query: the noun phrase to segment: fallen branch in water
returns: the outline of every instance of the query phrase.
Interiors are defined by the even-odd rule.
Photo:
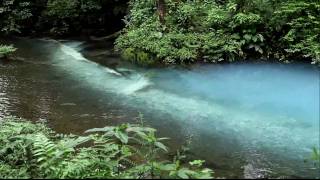
[[[104,41],[116,38],[121,34],[121,31],[118,31],[112,34],[107,36],[101,37],[90,36],[90,40],[95,41]]]

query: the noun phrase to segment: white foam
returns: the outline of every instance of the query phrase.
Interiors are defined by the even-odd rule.
[[[67,45],[61,44],[61,49],[65,54],[70,56],[77,60],[88,61],[81,53],[76,50],[82,43],[80,42],[77,42],[73,43],[69,43],[69,45]],[[121,76],[121,74],[114,70],[106,67],[105,70],[109,73],[119,76]],[[92,63],[94,63],[93,61]]]
[[[69,46],[65,45],[61,45],[61,50],[66,54],[73,57],[74,58],[78,60],[86,60],[88,59],[84,58],[82,54],[77,51],[73,48]]]
[[[149,79],[142,74],[140,74],[132,70],[127,71],[131,71],[129,75],[125,77],[120,73],[114,70],[107,67],[102,66],[94,62],[88,60],[78,51],[75,49],[79,48],[80,43],[74,43],[76,44],[66,45],[62,44],[61,49],[62,53],[58,51],[56,52],[57,59],[60,59],[57,66],[68,71],[77,77],[79,80],[84,81],[88,84],[91,84],[91,86],[96,88],[103,89],[114,92],[114,93],[128,95],[133,94],[151,85],[152,84]],[[71,56],[73,58],[67,58]],[[115,76],[109,76],[111,75],[117,75]]]
[[[134,94],[136,92],[138,92],[151,85],[151,84],[150,80],[142,76],[139,76],[138,78],[133,81],[136,83],[128,84],[121,92],[127,95]]]

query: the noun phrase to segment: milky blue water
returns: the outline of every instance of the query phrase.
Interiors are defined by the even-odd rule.
[[[306,64],[247,63],[216,65],[194,65],[190,69],[174,68],[141,68],[130,65],[121,65],[114,69],[108,68],[91,61],[80,53],[84,44],[77,42],[66,43],[50,42],[45,41],[45,43],[51,43],[50,52],[46,55],[48,68],[51,74],[61,75],[72,82],[63,88],[72,88],[72,91],[79,91],[69,97],[77,99],[82,98],[87,99],[75,104],[79,112],[94,104],[101,104],[102,111],[108,112],[108,108],[115,106],[125,112],[139,111],[145,115],[147,123],[158,128],[160,134],[172,138],[171,144],[173,148],[184,143],[187,139],[191,141],[190,147],[192,155],[197,158],[203,158],[222,175],[234,177],[319,177],[318,170],[310,163],[303,162],[310,156],[312,147],[319,147],[319,92],[320,80],[318,67]],[[91,96],[98,96],[100,101],[94,101]],[[82,97],[75,97],[80,93]],[[102,120],[99,126],[104,125]],[[112,101],[112,106],[103,104],[110,104]]]

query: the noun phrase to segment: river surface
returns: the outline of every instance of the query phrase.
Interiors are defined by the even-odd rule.
[[[16,54],[17,60],[10,62],[0,62],[0,118],[11,115],[29,119],[45,121],[57,132],[82,134],[88,128],[101,127],[127,122],[134,123],[139,122],[139,116],[143,115],[145,123],[158,129],[160,136],[169,137],[168,143],[172,151],[185,144],[189,144],[191,158],[206,160],[207,165],[215,170],[217,177],[240,178],[246,177],[305,178],[320,177],[319,170],[310,162],[305,160],[311,156],[311,149],[319,146],[319,92],[320,80],[318,67],[306,64],[246,63],[214,65],[194,65],[188,68],[141,68],[125,62],[109,50],[111,46],[74,41],[57,41],[45,39],[16,39],[14,40],[0,40],[4,43],[14,43],[19,49]]]

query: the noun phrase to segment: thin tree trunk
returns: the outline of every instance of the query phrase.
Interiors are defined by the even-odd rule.
[[[159,16],[160,23],[163,24],[165,23],[166,9],[166,5],[165,0],[157,0],[157,8]]]

